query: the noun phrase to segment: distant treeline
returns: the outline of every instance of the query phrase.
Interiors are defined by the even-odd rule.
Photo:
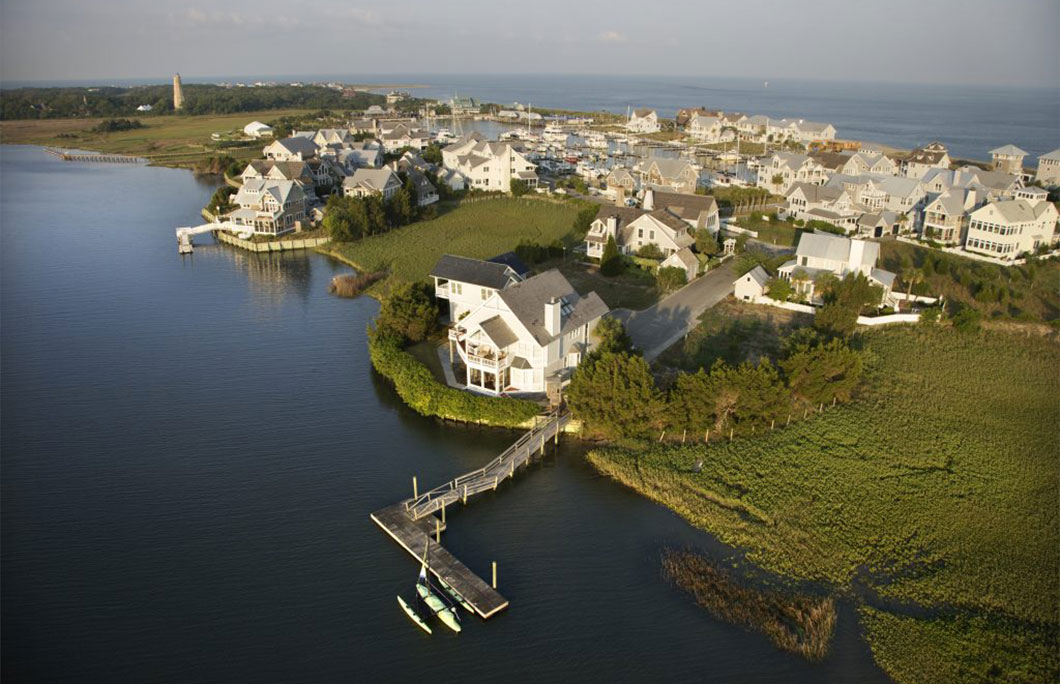
[[[0,89],[0,119],[82,118],[140,116],[174,113],[172,84],[154,86],[85,88],[80,87]],[[180,113],[196,115],[205,114],[221,114],[290,108],[345,111],[362,110],[373,104],[384,105],[385,96],[357,91],[348,97],[339,91],[321,86],[294,86],[286,85],[251,87],[226,87],[214,85],[185,84],[183,88],[185,103]],[[141,105],[151,105],[151,112],[136,111]]]

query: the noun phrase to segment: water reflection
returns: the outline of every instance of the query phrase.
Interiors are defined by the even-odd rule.
[[[304,250],[264,253],[254,253],[230,245],[216,244],[197,245],[189,260],[201,259],[210,261],[217,260],[229,263],[238,271],[246,274],[246,283],[257,300],[275,307],[281,306],[292,294],[302,301],[307,301],[312,291],[311,276],[311,252]]]

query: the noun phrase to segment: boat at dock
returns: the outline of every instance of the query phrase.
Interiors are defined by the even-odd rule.
[[[404,598],[399,595],[397,598],[398,603],[409,618],[422,629],[429,634],[433,633],[430,626],[420,615],[418,611],[407,603]]]
[[[461,627],[458,614],[440,597],[432,591],[426,572],[425,565],[421,570],[417,586],[417,593],[431,612],[436,616],[448,627],[455,632],[460,633]]]
[[[438,580],[440,586],[446,594],[470,613],[474,614],[474,608],[447,583],[439,577]]]

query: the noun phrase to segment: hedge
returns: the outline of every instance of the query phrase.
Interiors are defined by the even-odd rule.
[[[369,331],[369,349],[371,361],[376,370],[392,382],[398,394],[407,405],[421,415],[501,427],[514,428],[522,426],[530,421],[541,412],[540,406],[528,400],[483,396],[452,388],[437,382],[429,369],[404,350],[395,338]]]

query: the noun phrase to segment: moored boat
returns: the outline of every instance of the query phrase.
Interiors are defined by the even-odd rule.
[[[431,628],[415,609],[407,603],[403,597],[397,596],[398,603],[412,621],[429,634],[433,633]]]
[[[461,627],[458,615],[438,596],[431,590],[427,578],[425,568],[421,569],[420,579],[417,583],[417,592],[428,608],[447,626],[455,632],[461,632]]]

